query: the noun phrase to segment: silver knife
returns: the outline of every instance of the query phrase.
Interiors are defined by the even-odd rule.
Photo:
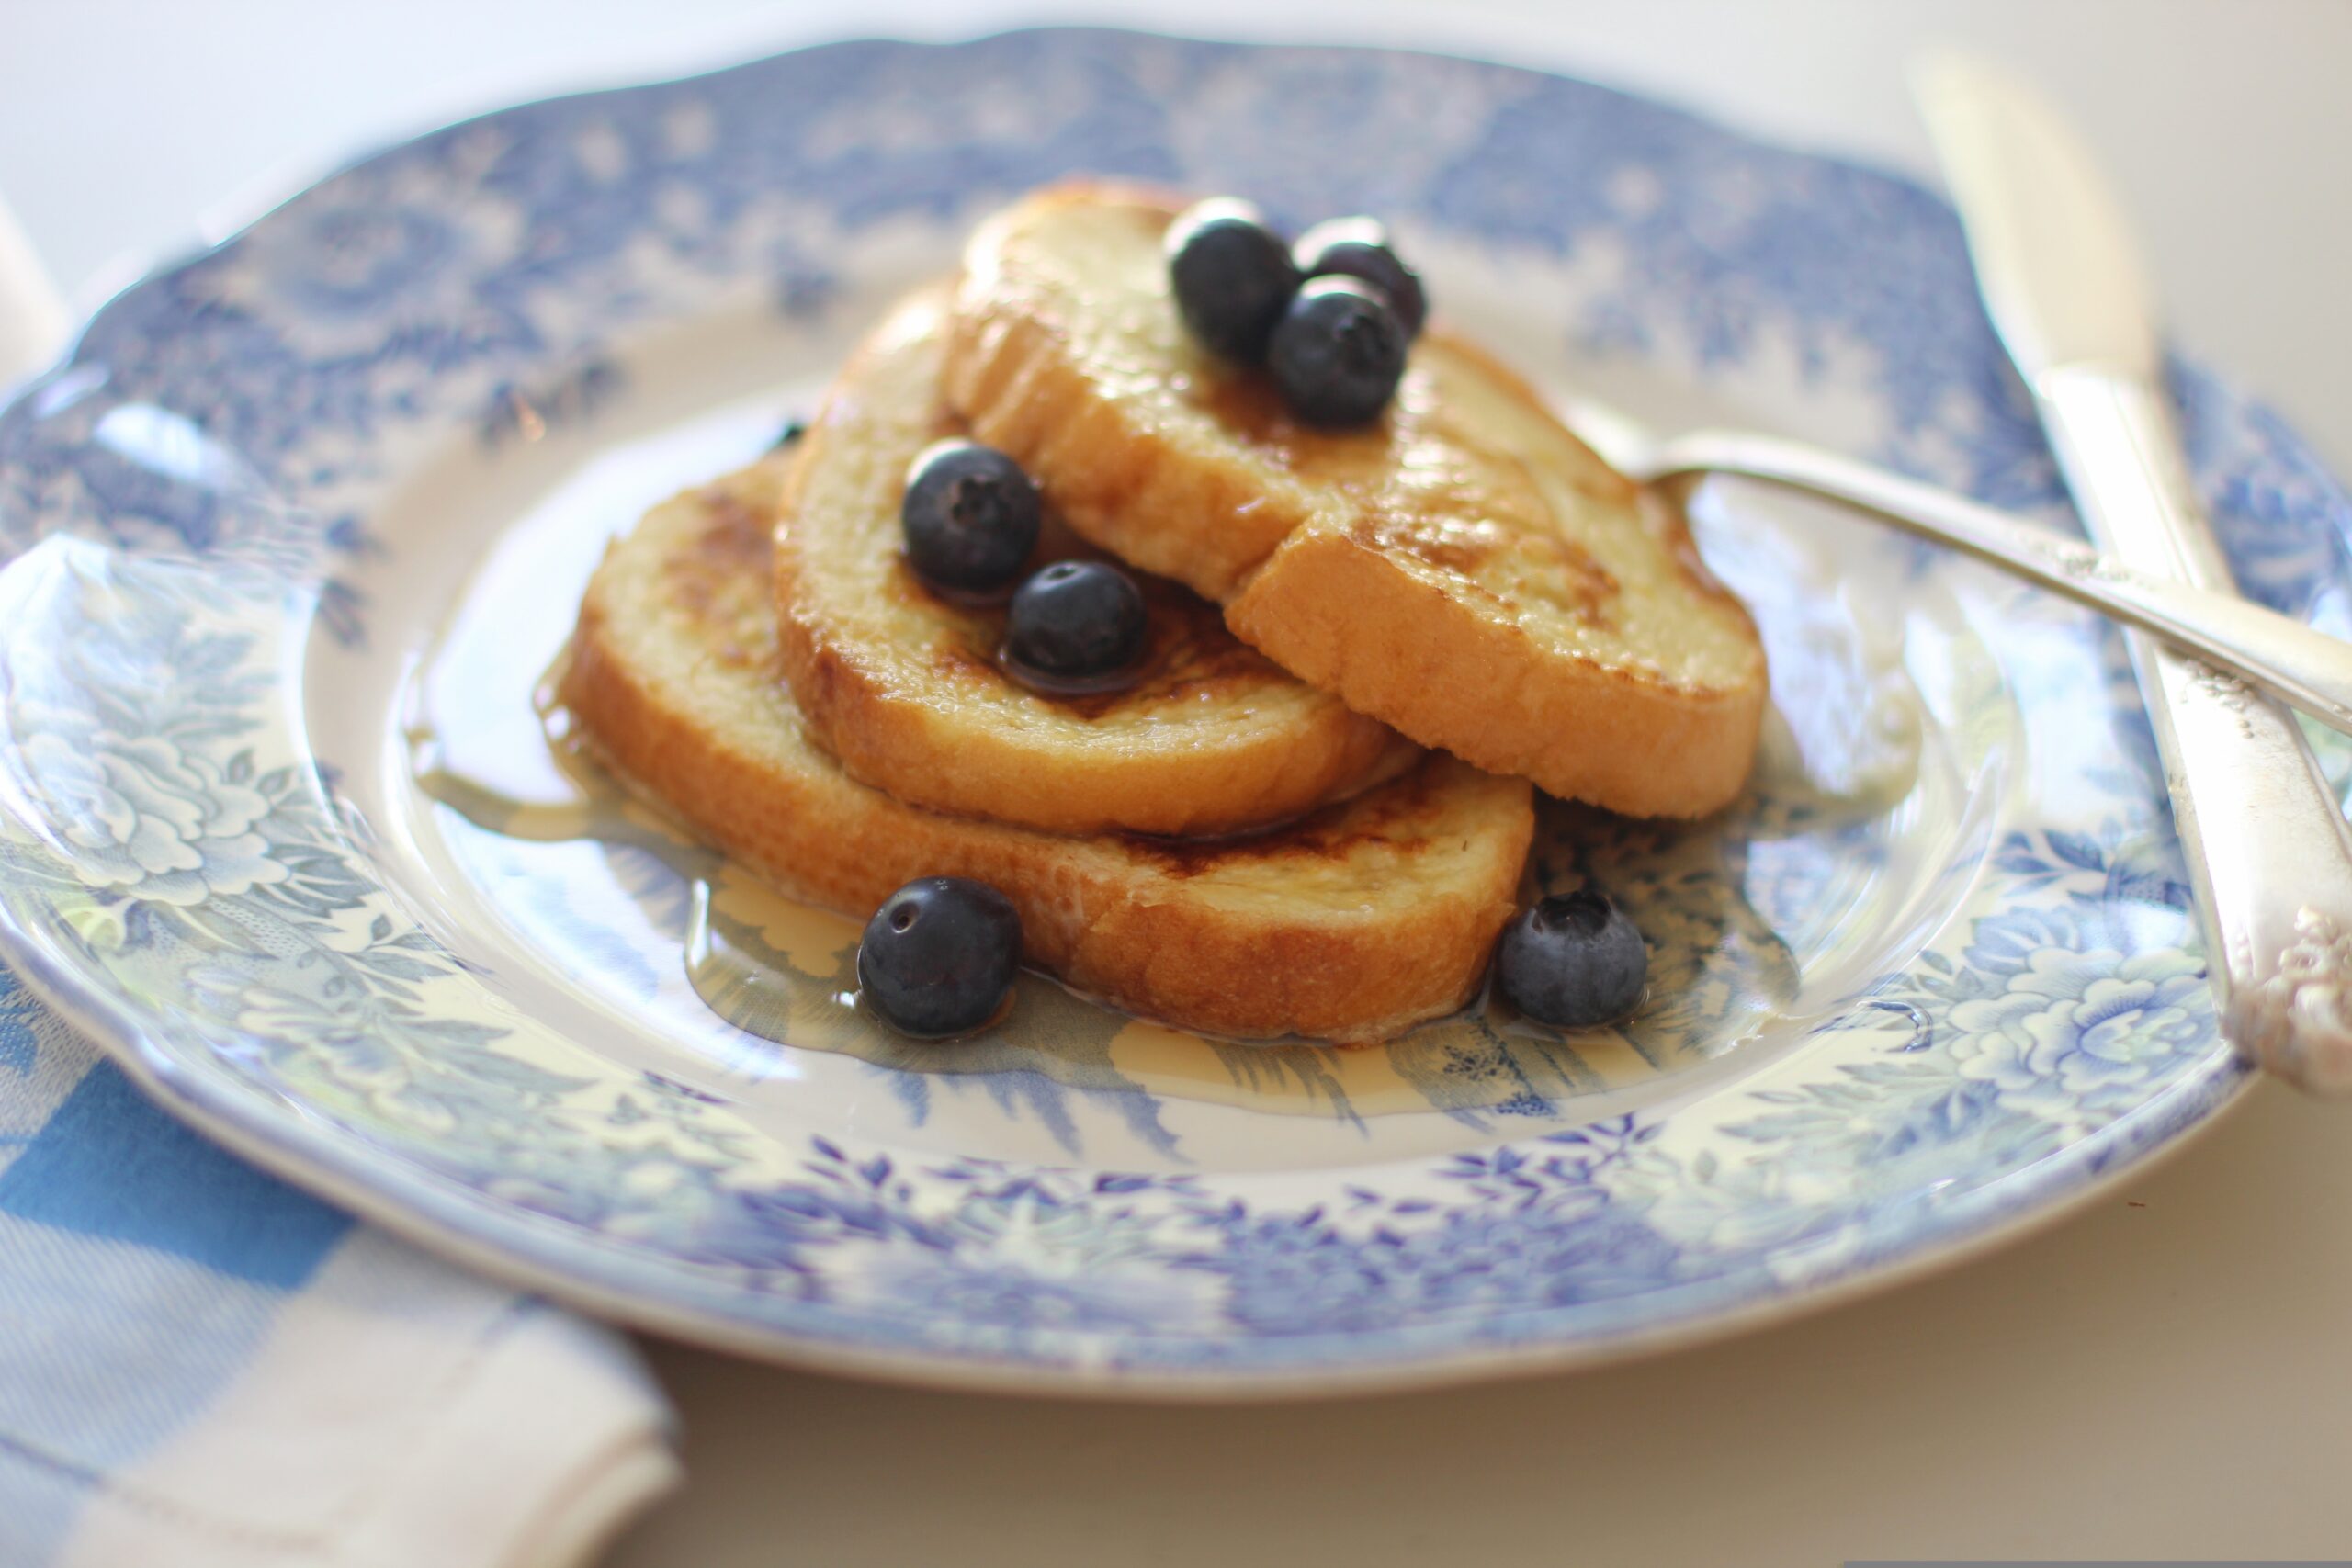
[[[2225,592],[2234,588],[2227,564],[2193,490],[2163,383],[2152,290],[2120,209],[2085,147],[2041,98],[1996,68],[1957,56],[1937,56],[1915,72],[1914,87],[1962,218],[1981,289],[1995,326],[2033,395],[2065,481],[2095,540],[2130,568]],[[2174,812],[2213,955],[2211,969],[2228,1036],[2264,1067],[2312,1092],[2352,1095],[2352,835],[2293,719],[2237,681],[2133,634],[2129,644],[2165,763]]]

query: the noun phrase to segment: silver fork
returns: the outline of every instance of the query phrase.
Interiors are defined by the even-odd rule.
[[[1587,398],[1572,398],[1560,405],[1564,421],[1616,468],[1643,484],[1709,474],[1734,475],[1832,500],[1919,536],[1956,548],[2189,651],[2341,731],[2352,734],[2352,645],[2249,601],[2133,572],[2082,541],[1911,479],[1799,442],[1749,432],[1704,429],[1662,437],[1614,409]]]

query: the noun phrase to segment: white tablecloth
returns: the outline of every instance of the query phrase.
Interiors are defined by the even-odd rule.
[[[1649,1364],[1440,1394],[1267,1410],[1111,1408],[877,1389],[653,1347],[687,1425],[689,1484],[616,1549],[613,1568],[891,1564],[1554,1562],[1815,1565],[1849,1558],[2323,1557],[2352,1549],[2352,1115],[2266,1089],[2202,1142],[2087,1213],[1990,1259],[1791,1326]],[[1427,5],[1192,2],[1091,6],[1083,15],[1206,33],[1423,43],[1613,78],[1785,139],[1925,170],[1900,72],[1917,44],[1957,40],[2024,67],[2066,104],[2116,172],[2147,237],[2182,341],[2280,406],[2340,468],[2352,468],[2352,185],[2351,4],[2338,0],[1460,0]],[[119,278],[110,258],[168,253],[209,208],[224,222],[348,152],[469,111],[572,85],[628,80],[847,31],[952,35],[1075,12],[936,0],[872,0],[855,8],[637,0],[216,0],[207,5],[18,3],[0,17],[0,180],[42,256],[86,310]]]

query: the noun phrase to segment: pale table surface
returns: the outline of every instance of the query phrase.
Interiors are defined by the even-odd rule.
[[[1813,1565],[1856,1558],[2311,1558],[2352,1554],[2352,1118],[2265,1088],[2195,1146],[2060,1226],[1957,1271],[1746,1338],[1643,1364],[1437,1393],[1306,1406],[1170,1410],[927,1393],[775,1371],[671,1346],[647,1346],[686,1424],[688,1485],[616,1545],[609,1568],[798,1564],[1531,1563]],[[1903,63],[1920,44],[1958,41],[2025,68],[2064,101],[2117,174],[2146,235],[2182,341],[2280,406],[2340,469],[2352,468],[2352,0],[1458,0],[1429,5],[1213,0],[1080,7],[869,0],[854,8],[695,0],[444,0],[323,6],[312,0],[0,2],[0,183],[46,263],[85,310],[129,275],[355,151],[504,100],[684,70],[847,32],[955,36],[1031,19],[1125,20],[1205,34],[1413,43],[1552,66],[1648,90],[1781,139],[1924,171],[1927,149],[1903,92]]]

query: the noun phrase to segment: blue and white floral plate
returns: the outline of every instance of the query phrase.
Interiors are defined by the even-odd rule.
[[[1594,394],[1668,425],[1725,418],[1812,436],[2011,506],[2064,518],[2045,448],[1980,318],[1954,220],[1935,196],[1882,173],[1767,147],[1645,100],[1547,75],[1413,54],[1225,46],[1103,31],[1043,31],[950,47],[842,44],[679,82],[522,107],[420,139],[327,178],[231,240],[131,288],[0,419],[0,857],[7,956],[170,1107],[257,1160],[450,1253],[599,1311],[764,1355],[939,1382],[1184,1394],[1358,1389],[1596,1359],[1762,1319],[1955,1255],[2060,1209],[2211,1119],[2245,1081],[2217,1030],[2156,770],[2115,639],[2082,615],[1888,535],[1724,487],[1694,502],[1710,556],[1756,607],[1774,660],[1776,713],[1753,795],[1719,822],[1677,829],[1556,812],[1539,848],[1545,878],[1600,883],[1634,907],[1657,948],[1653,1001],[1625,1030],[1550,1041],[1469,1015],[1370,1052],[1206,1043],[1109,1013],[1032,979],[1011,1022],[977,1045],[922,1054],[872,1032],[841,1004],[854,926],[767,896],[551,752],[533,701],[600,543],[662,494],[747,459],[818,394],[848,342],[896,292],[946,267],[976,218],[1032,184],[1083,168],[1254,195],[1293,221],[1365,209],[1395,221],[1447,313],[1555,389]],[[2188,370],[2178,381],[2199,478],[2250,590],[2290,612],[2342,619],[2352,508],[2274,418]]]

